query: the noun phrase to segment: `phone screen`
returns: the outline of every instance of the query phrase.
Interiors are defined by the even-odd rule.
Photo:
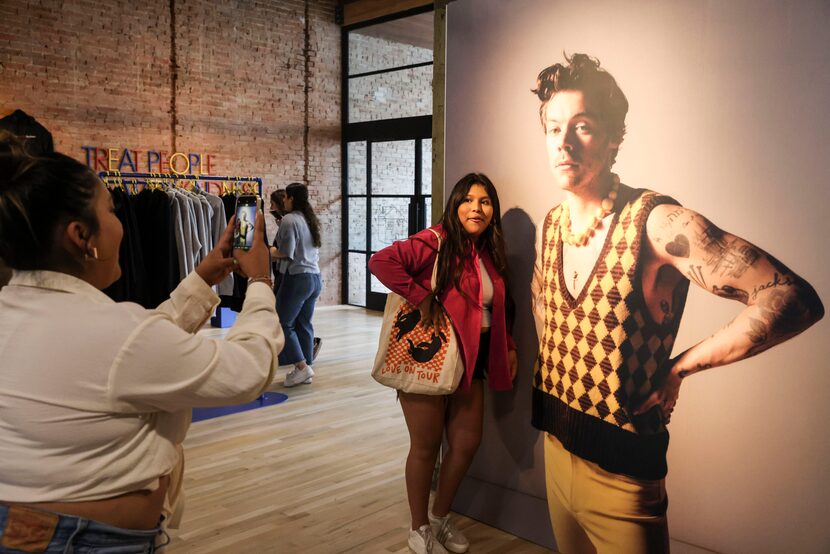
[[[249,250],[253,244],[254,236],[254,226],[257,210],[257,197],[252,195],[244,195],[237,198],[236,217],[233,246],[238,249]]]

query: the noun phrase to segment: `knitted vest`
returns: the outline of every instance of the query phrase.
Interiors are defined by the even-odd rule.
[[[674,308],[674,324],[664,326],[654,321],[645,303],[640,280],[640,249],[649,212],[658,204],[677,202],[670,198],[650,191],[636,190],[614,217],[594,270],[577,299],[567,290],[562,269],[561,205],[551,210],[544,222],[541,255],[545,317],[534,380],[532,421],[535,427],[556,436],[571,453],[598,464],[605,470],[645,479],[659,479],[665,477],[668,434],[657,410],[649,412],[646,418],[632,418],[633,408],[645,399],[664,376],[685,302],[685,293]]]

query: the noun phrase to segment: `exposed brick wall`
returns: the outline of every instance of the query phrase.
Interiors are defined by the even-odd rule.
[[[171,45],[170,0],[152,0],[137,3],[124,0],[7,0],[0,3],[0,118],[19,108],[33,116],[53,133],[56,148],[83,161],[86,155],[81,146],[122,147],[171,151]],[[266,199],[271,190],[304,178],[304,56],[305,2],[301,0],[277,0],[212,2],[207,0],[175,0],[177,70],[175,148],[181,152],[209,152],[214,154],[214,174],[260,176],[264,179]],[[320,303],[331,304],[340,302],[341,237],[340,130],[340,29],[334,22],[335,0],[310,0],[308,177],[312,200],[323,226],[321,269],[325,286]]]

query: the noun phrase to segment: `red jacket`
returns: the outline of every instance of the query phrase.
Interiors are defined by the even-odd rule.
[[[478,262],[480,257],[493,283],[494,292],[492,308],[491,337],[487,374],[490,388],[497,391],[512,389],[507,350],[515,350],[515,344],[507,331],[505,301],[506,294],[504,281],[497,271],[489,253],[471,248],[470,255],[465,260],[460,282],[461,288],[469,298],[478,299],[476,303],[464,297],[453,285],[444,291],[439,299],[450,318],[462,347],[465,375],[461,382],[462,389],[467,391],[471,382],[479,346],[482,313],[481,302],[481,281]],[[417,307],[431,292],[431,276],[438,249],[438,240],[430,230],[426,229],[402,241],[397,241],[372,256],[369,262],[369,269],[384,285]],[[440,224],[432,228],[444,238],[446,234]]]

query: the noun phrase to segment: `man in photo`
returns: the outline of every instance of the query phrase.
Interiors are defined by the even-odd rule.
[[[624,136],[628,102],[612,76],[591,56],[576,54],[539,72],[534,92],[541,101],[540,114],[553,181],[564,193],[564,201],[551,210],[537,229],[536,258],[533,281],[533,305],[539,339],[539,352],[533,380],[533,425],[545,433],[546,487],[551,520],[559,550],[564,553],[601,552],[668,552],[665,480],[669,422],[684,380],[699,372],[751,357],[802,332],[822,317],[825,309],[813,288],[780,261],[753,244],[722,229],[666,195],[625,185],[611,170]],[[732,322],[714,322],[711,336],[672,358],[672,353],[690,282],[713,294],[740,302],[746,306]]]

